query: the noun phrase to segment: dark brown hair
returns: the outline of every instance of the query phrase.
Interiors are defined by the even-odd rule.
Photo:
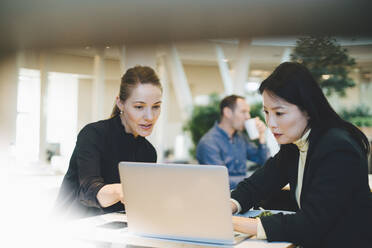
[[[220,115],[222,120],[223,114],[223,109],[226,107],[230,108],[233,112],[234,111],[238,99],[243,99],[244,101],[244,97],[237,95],[230,95],[222,99],[222,101],[220,103]]]
[[[135,67],[128,69],[121,79],[120,89],[119,93],[119,97],[122,102],[125,102],[130,96],[134,88],[139,84],[151,84],[158,87],[162,90],[162,86],[161,85],[158,77],[155,72],[151,67],[145,66],[141,66],[137,65]],[[111,113],[111,117],[117,116],[120,112],[120,110],[115,103],[115,105]]]

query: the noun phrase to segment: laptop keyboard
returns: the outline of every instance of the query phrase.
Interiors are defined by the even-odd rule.
[[[247,236],[248,234],[243,233],[236,231],[234,231],[234,237],[243,236]]]
[[[240,243],[242,241],[246,239],[251,237],[252,236],[244,233],[243,233],[235,231],[234,232],[234,244]]]

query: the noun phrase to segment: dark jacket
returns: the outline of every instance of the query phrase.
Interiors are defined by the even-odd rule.
[[[347,132],[341,129],[333,128],[321,134],[312,129],[309,138],[309,146],[306,161],[300,200],[301,208],[292,215],[278,215],[262,217],[261,221],[267,236],[268,241],[288,241],[306,247],[372,247],[372,238],[370,234],[370,230],[372,223],[372,197],[368,182],[367,157],[362,151],[360,147]],[[299,151],[294,144],[282,145],[281,150],[253,175],[239,184],[236,190],[232,192],[232,198],[237,200],[241,205],[243,213],[260,201],[268,197],[271,193],[279,190],[289,182],[291,198],[295,200],[295,193],[297,181]]]
[[[107,208],[101,208],[96,197],[99,190],[106,184],[120,183],[120,179],[118,169],[118,162],[123,161],[146,162],[156,162],[157,157],[155,148],[144,138],[140,136],[134,137],[132,134],[126,133],[119,116],[113,118],[89,124],[82,129],[77,138],[76,146],[71,158],[68,170],[63,180],[62,185],[56,203],[56,210],[61,214],[70,217],[83,217],[111,212],[123,210],[124,206],[119,202]]]

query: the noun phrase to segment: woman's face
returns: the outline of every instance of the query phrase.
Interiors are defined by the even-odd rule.
[[[266,122],[273,134],[279,144],[287,144],[292,143],[302,137],[308,124],[308,116],[306,112],[301,110],[295,105],[290,103],[279,97],[272,94],[268,94],[266,90],[263,93],[263,103],[265,115]]]
[[[122,122],[126,130],[126,132],[131,133],[136,137],[139,135],[144,137],[150,135],[156,122],[158,118],[160,113],[162,92],[160,88],[154,85],[150,84],[138,84],[138,86],[132,90],[130,97],[123,103],[118,97],[117,100],[117,105],[122,112],[121,118]]]

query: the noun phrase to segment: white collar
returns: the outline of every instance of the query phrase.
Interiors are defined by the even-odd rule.
[[[301,153],[302,152],[307,152],[308,148],[308,141],[307,139],[310,133],[311,129],[309,129],[302,137],[294,142],[293,143],[297,146]]]

